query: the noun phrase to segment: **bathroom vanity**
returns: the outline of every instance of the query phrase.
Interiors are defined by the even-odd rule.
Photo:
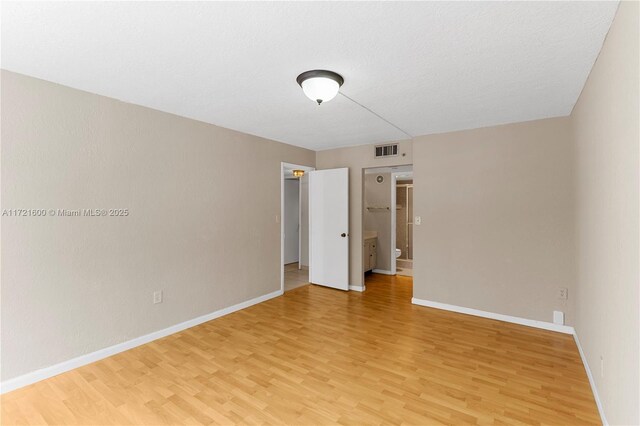
[[[377,256],[377,233],[371,232],[370,233],[366,232],[364,237],[363,248],[363,272],[371,271],[376,268]]]

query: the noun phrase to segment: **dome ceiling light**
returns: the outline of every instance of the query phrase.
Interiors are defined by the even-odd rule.
[[[338,93],[340,88],[344,82],[343,77],[334,72],[326,70],[313,70],[304,72],[298,76],[296,80],[307,97],[319,105],[323,102],[327,102],[334,98]]]
[[[302,73],[295,79],[300,86],[307,97],[319,105],[324,102],[328,102],[339,94],[348,100],[352,102],[370,113],[393,127],[404,134],[409,138],[414,138],[410,134],[383,117],[379,114],[340,91],[340,89],[344,82],[344,78],[340,75],[332,71],[326,70],[311,70]]]

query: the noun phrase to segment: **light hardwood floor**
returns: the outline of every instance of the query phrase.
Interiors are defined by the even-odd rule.
[[[305,285],[309,284],[309,273],[308,268],[298,269],[298,263],[292,263],[284,265],[284,291],[286,292]]]
[[[599,424],[599,417],[575,343],[571,336],[490,320],[411,305],[412,278],[371,275],[364,293],[346,292],[310,285],[289,291],[286,295],[2,396],[2,424],[248,424],[261,423],[307,425],[332,424],[557,424]]]

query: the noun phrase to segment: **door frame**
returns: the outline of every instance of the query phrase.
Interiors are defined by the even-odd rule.
[[[366,208],[365,201],[365,178],[367,170],[376,169],[389,169],[383,173],[390,173],[392,181],[391,190],[391,237],[390,248],[391,264],[390,275],[395,276],[397,273],[397,264],[395,255],[397,232],[396,233],[397,213],[396,207],[397,203],[397,177],[406,175],[408,171],[394,171],[394,168],[411,166],[411,178],[414,179],[414,163],[408,163],[406,164],[396,164],[385,166],[363,167],[361,171],[362,196],[360,201],[361,205],[361,248],[364,242],[365,221],[364,218]],[[366,279],[364,271],[362,274],[362,292],[366,289],[365,283]]]
[[[413,222],[413,216],[409,217],[408,212],[409,189],[414,187],[414,183],[410,183],[412,184],[403,184],[397,185],[396,183],[396,192],[398,186],[402,187],[406,192],[407,208],[406,218],[407,226],[406,237],[408,241],[409,237],[409,224],[414,224],[409,222]],[[411,237],[411,241],[413,241],[413,232],[414,228],[412,227]],[[403,249],[408,250],[409,243],[407,240],[407,246]],[[408,257],[408,253],[406,253],[407,255],[407,259]],[[396,260],[394,257],[394,261]],[[412,259],[410,260],[413,260],[413,256]],[[412,178],[413,180],[413,175]]]
[[[301,165],[284,162],[281,162],[280,173],[280,185],[281,189],[280,194],[280,213],[279,217],[280,227],[280,244],[281,248],[280,253],[280,289],[281,293],[284,293],[284,246],[285,242],[284,227],[284,184],[285,180],[284,171],[291,169],[299,169],[307,172],[316,170],[315,167]],[[299,219],[300,221],[301,209],[301,199],[299,196]],[[300,234],[299,232],[299,253],[300,251]]]
[[[395,276],[397,272],[397,268],[395,252],[397,245],[397,176],[403,173],[391,173],[392,180],[391,191],[391,252],[390,250],[391,260],[390,264],[391,266],[391,274]]]

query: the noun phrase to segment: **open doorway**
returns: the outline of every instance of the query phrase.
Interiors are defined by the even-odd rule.
[[[281,172],[281,288],[285,292],[309,284],[309,187],[308,172],[315,169],[311,167],[286,163],[282,163]]]
[[[364,169],[363,182],[363,265],[364,283],[374,278],[376,274],[406,276],[413,277],[413,170],[412,165]]]

